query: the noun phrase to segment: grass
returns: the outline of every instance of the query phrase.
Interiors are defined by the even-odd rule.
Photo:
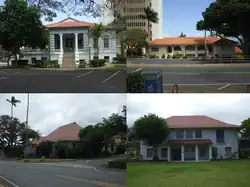
[[[250,175],[250,160],[239,160],[235,161],[217,161],[211,162],[189,163],[128,163],[127,170],[127,187],[137,187],[141,186],[146,187],[211,187],[245,187],[250,186],[249,173]]]
[[[45,158],[41,157],[43,158],[35,158],[23,159],[17,160],[19,162],[23,162],[36,163],[44,162],[48,163],[61,161],[59,159]]]

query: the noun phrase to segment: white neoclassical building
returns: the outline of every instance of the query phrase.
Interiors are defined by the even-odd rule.
[[[94,52],[93,43],[93,39],[89,35],[89,28],[95,24],[92,23],[81,21],[72,18],[68,18],[61,21],[47,25],[46,26],[49,32],[50,36],[50,40],[48,49],[43,50],[37,49],[29,49],[25,48],[21,50],[22,56],[23,54],[23,59],[27,59],[31,63],[32,61],[46,59],[54,60],[58,60],[59,64],[63,67],[71,67],[78,66],[80,60],[88,61],[93,58]],[[114,29],[106,27],[108,28],[99,39],[99,59],[105,59],[108,61],[112,61],[113,58],[116,57],[116,33]]]

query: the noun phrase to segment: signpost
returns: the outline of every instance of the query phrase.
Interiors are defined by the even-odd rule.
[[[151,72],[147,71],[149,72],[144,72],[143,74],[145,82],[145,93],[163,93],[162,77],[162,73],[159,71],[149,71]]]

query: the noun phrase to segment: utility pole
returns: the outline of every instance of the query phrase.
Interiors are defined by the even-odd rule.
[[[207,37],[206,30],[205,30],[204,34],[204,38],[205,42],[204,40],[205,48],[205,59],[207,59]]]

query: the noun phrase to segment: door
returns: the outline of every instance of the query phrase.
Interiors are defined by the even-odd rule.
[[[65,51],[68,52],[72,52],[73,50],[73,39],[71,38],[65,38]]]
[[[181,159],[181,148],[175,148],[173,149],[172,150],[172,160],[175,161],[180,161]]]

